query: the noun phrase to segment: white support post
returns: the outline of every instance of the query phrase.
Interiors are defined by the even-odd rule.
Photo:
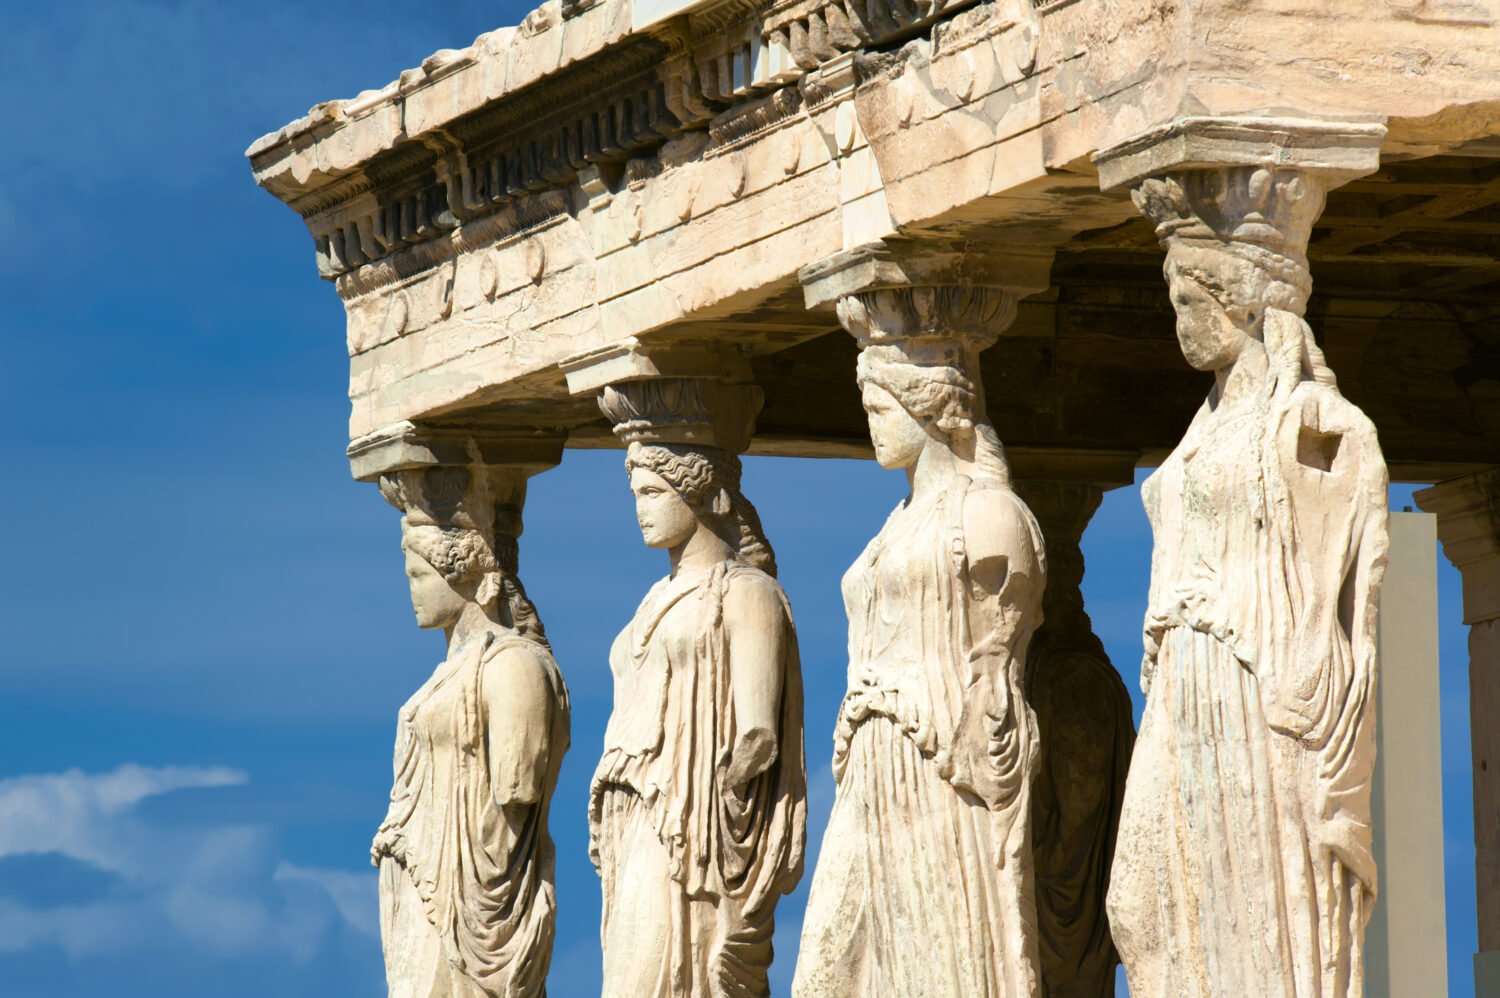
[[[1390,519],[1390,559],[1381,595],[1379,637],[1378,752],[1372,797],[1375,854],[1379,870],[1379,895],[1366,939],[1366,998],[1440,998],[1447,995],[1446,944],[1436,570],[1436,517],[1425,513],[1392,513]]]

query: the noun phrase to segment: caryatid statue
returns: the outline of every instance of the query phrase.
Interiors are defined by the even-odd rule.
[[[525,488],[524,470],[475,462],[468,465],[443,465],[393,470],[380,476],[383,495],[402,512],[402,547],[417,625],[445,632],[447,656],[399,712],[389,810],[370,850],[378,868],[381,926],[390,998],[539,998],[544,995],[555,923],[554,852],[548,829],[549,806],[569,737],[569,696],[538,617],[517,576],[517,546]]]
[[[1305,246],[1325,199],[1320,175],[1294,168],[1227,165],[1153,171],[1135,190],[1136,205],[1157,225],[1182,350],[1191,366],[1214,375],[1214,385],[1179,445],[1142,488],[1155,539],[1142,668],[1147,704],[1127,786],[1108,905],[1113,933],[1135,994],[1162,996],[1274,995],[1289,998],[1346,998],[1362,994],[1362,937],[1376,895],[1369,798],[1374,760],[1377,597],[1387,554],[1387,472],[1371,421],[1343,397],[1303,315],[1311,285]]]
[[[1135,734],[1131,697],[1091,625],[1081,590],[1085,567],[1080,538],[1102,498],[1102,487],[1085,481],[1018,481],[1016,487],[1041,526],[1046,542],[1048,575],[1043,603],[1044,623],[1034,636],[1028,654],[1026,694],[1036,716],[1043,753],[1032,796],[1032,839],[1042,987],[1041,998],[1112,998],[1119,958],[1112,941],[1105,906],[1121,808]],[[1115,472],[1112,484],[1129,483],[1129,471],[1114,458],[1109,463]]]
[[[670,555],[670,574],[654,585],[609,652],[615,698],[590,802],[591,853],[603,883],[604,998],[760,998],[767,995],[775,906],[801,877],[805,839],[805,777],[801,680],[796,637],[788,601],[775,576],[775,560],[753,507],[741,491],[738,451],[747,440],[760,395],[754,386],[729,387],[707,378],[661,378],[605,387],[599,402],[627,447],[626,468],[644,541]]]
[[[842,580],[849,623],[849,688],[837,721],[833,765],[838,792],[812,883],[793,993],[798,998],[862,998],[877,995],[935,998],[1028,998],[1039,993],[1039,970],[1029,813],[1038,756],[1037,726],[1022,689],[1029,641],[1041,618],[1046,573],[1043,539],[1035,519],[1011,487],[1006,459],[986,412],[977,356],[1015,316],[1016,298],[1006,290],[971,286],[877,288],[838,299],[839,320],[862,342],[857,373],[878,463],[906,473],[911,490]]]

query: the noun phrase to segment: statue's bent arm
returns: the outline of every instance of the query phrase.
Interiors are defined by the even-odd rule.
[[[543,668],[535,653],[524,647],[510,645],[499,650],[485,663],[482,680],[483,702],[487,717],[485,726],[490,780],[495,802],[501,806],[536,803],[541,799],[549,761],[553,696]]]
[[[975,597],[986,604],[997,601],[1000,612],[997,619],[985,619],[987,615],[975,615],[973,637],[975,652],[979,651],[1007,615],[1004,611],[1010,607],[1029,607],[1045,582],[1041,563],[1029,525],[1021,514],[1021,508],[1012,493],[998,489],[974,489],[966,496],[963,514],[964,543],[969,565],[969,580]]]
[[[724,622],[728,640],[735,737],[730,770],[731,785],[738,788],[768,769],[776,758],[788,621],[782,600],[771,585],[742,578],[730,583],[724,598]]]

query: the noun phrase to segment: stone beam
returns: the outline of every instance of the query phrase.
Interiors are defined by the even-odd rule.
[[[1205,0],[1163,11],[1152,2],[988,3],[716,2],[658,5],[549,0],[516,26],[487,33],[467,48],[440,52],[385,87],[324,105],[250,146],[255,179],[306,219],[321,274],[335,283],[347,306],[352,438],[404,420],[423,420],[519,398],[568,407],[560,360],[628,337],[715,331],[760,354],[774,353],[828,330],[798,308],[798,271],[840,251],[890,237],[940,237],[973,245],[1054,247],[1078,232],[1124,222],[1131,209],[1122,198],[1099,192],[1087,155],[1133,132],[1172,125],[1187,106],[1223,117],[1255,106],[1294,107],[1311,50],[1341,79],[1339,113],[1392,121],[1385,149],[1410,138],[1427,151],[1457,146],[1493,129],[1494,27],[1431,0],[1336,18],[1281,0],[1252,16],[1276,18],[1277,31],[1230,37],[1212,26],[1243,23]],[[1423,47],[1446,55],[1406,66]]]

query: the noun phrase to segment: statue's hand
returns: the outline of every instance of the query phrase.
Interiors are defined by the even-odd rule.
[[[730,789],[738,790],[767,770],[776,758],[777,746],[774,732],[764,727],[756,727],[741,733],[731,753],[727,774]]]

